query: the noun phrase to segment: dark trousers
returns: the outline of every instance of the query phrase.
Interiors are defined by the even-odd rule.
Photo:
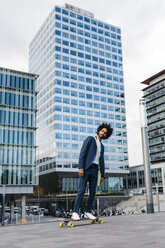
[[[74,212],[77,212],[78,214],[80,206],[85,192],[87,184],[88,181],[89,183],[89,195],[87,204],[87,208],[86,210],[87,212],[91,212],[94,199],[96,191],[97,182],[98,174],[98,167],[96,166],[91,166],[86,170],[84,172],[84,176],[82,177],[80,177],[78,192],[75,202],[74,207]]]

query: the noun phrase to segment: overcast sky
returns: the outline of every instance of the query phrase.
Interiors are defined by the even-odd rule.
[[[140,128],[139,105],[139,100],[142,94],[141,89],[145,87],[139,83],[165,68],[165,20],[165,0],[70,0],[66,1],[60,0],[0,0],[0,67],[5,67],[18,70],[28,71],[28,54],[29,44],[47,16],[55,5],[62,6],[67,3],[94,13],[95,18],[120,27],[122,32],[122,40],[124,68],[124,75],[126,99],[127,124],[128,138],[128,146],[130,166],[142,163],[142,153]]]

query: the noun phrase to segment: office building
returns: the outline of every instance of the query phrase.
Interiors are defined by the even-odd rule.
[[[147,116],[149,144],[149,147],[151,159],[151,163],[161,162],[165,161],[165,70],[163,70],[142,82],[142,84],[144,84],[148,86],[143,89],[144,97],[146,100]]]
[[[30,44],[29,53],[29,70],[40,75],[37,81],[37,90],[39,93],[37,97],[37,106],[38,110],[37,115],[37,161],[39,168],[41,186],[46,187],[48,192],[53,192],[55,189],[59,192],[77,192],[78,177],[77,168],[79,153],[83,142],[87,136],[96,134],[97,127],[102,123],[110,123],[114,130],[113,134],[111,138],[103,142],[105,147],[105,157],[106,179],[104,184],[101,189],[104,191],[123,190],[123,178],[128,172],[128,162],[127,139],[123,68],[122,49],[121,32],[120,28],[105,22],[95,19],[94,14],[85,10],[66,4],[65,7],[55,6],[39,30]]]
[[[35,162],[36,158],[36,141],[35,137],[36,125],[36,105],[35,100],[36,94],[35,85],[38,75],[33,74],[0,67],[0,194],[5,194],[10,198],[10,202],[18,197],[23,196],[23,201],[25,204],[25,195],[33,193],[33,188],[37,183],[36,170],[36,166]]]
[[[159,191],[165,193],[165,70],[163,70],[140,83],[144,84],[146,86],[143,90],[143,97],[145,98],[146,102],[147,130],[148,128],[148,138],[150,157],[151,167],[152,187],[154,192],[156,189],[156,185],[158,185]],[[130,167],[130,174],[128,177],[128,188],[135,191],[140,192],[145,189],[144,172],[144,165],[137,165],[139,166]]]

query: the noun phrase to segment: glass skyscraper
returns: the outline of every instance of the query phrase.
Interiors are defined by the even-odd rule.
[[[40,75],[37,81],[37,90],[39,93],[37,97],[37,106],[38,110],[37,115],[37,143],[38,147],[37,156],[37,162],[39,166],[40,176],[46,177],[46,175],[56,172],[64,173],[59,182],[60,191],[76,191],[77,187],[77,179],[74,175],[77,167],[79,154],[82,144],[85,138],[90,135],[95,135],[97,127],[102,123],[110,123],[114,130],[112,137],[110,139],[103,142],[105,147],[105,164],[107,177],[101,190],[121,190],[123,186],[123,176],[128,173],[128,161],[126,120],[122,53],[121,31],[119,27],[114,26],[94,18],[94,14],[70,5],[66,4],[65,7],[55,6],[39,30],[30,44],[29,53],[29,70]]]
[[[35,86],[35,82],[38,76],[34,74],[22,72],[14,70],[4,68],[0,68],[0,186],[5,185],[6,187],[6,191],[8,194],[21,193],[33,193],[33,186],[37,184],[36,169],[36,162],[35,164],[36,156],[36,141],[35,137],[36,125],[36,106],[35,99],[36,95]],[[2,191],[2,186],[0,188]]]

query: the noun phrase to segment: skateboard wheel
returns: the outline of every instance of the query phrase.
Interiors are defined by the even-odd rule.
[[[91,220],[91,224],[94,224],[95,222],[95,220]]]
[[[60,228],[61,226],[61,228],[65,226],[65,224],[64,223],[60,223],[59,226]]]
[[[100,219],[97,221],[101,224],[104,222],[102,221],[104,220]]]
[[[74,225],[72,222],[68,223],[67,227],[68,226],[69,227],[73,227]]]

